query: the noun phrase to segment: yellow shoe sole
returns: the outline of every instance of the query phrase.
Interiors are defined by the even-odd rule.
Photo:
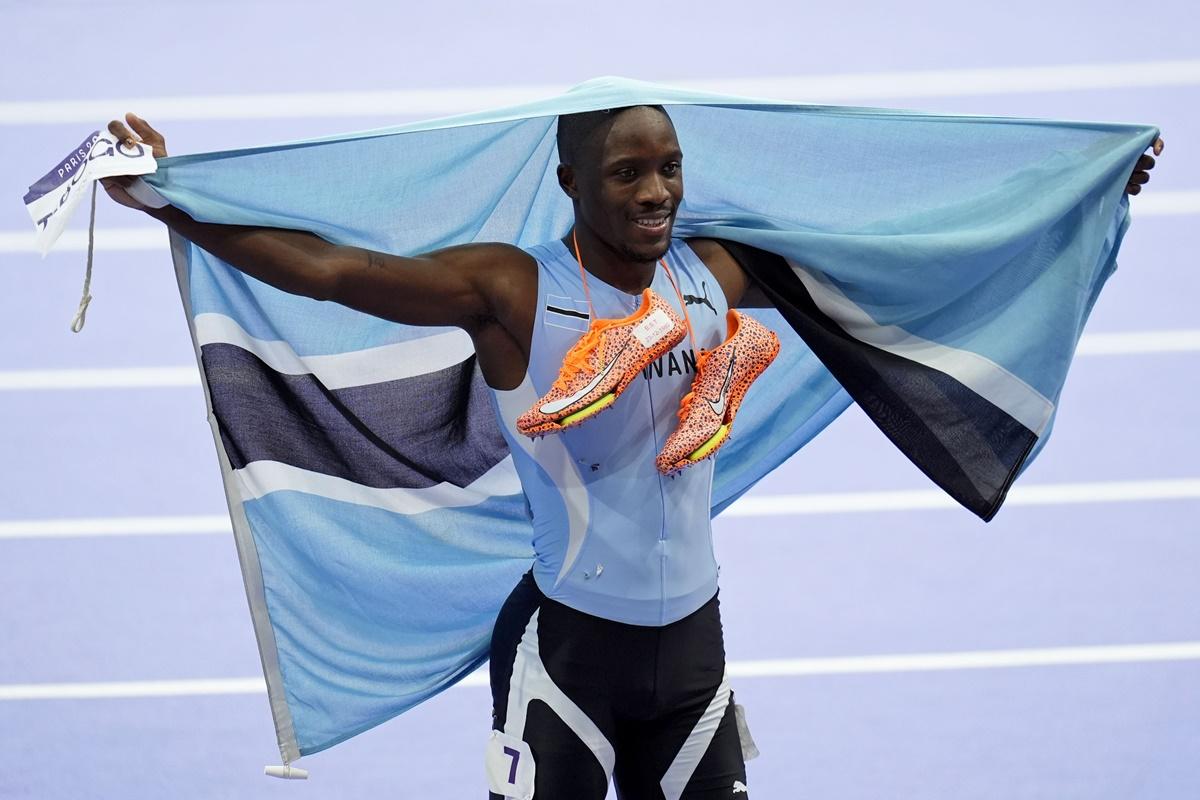
[[[583,420],[603,410],[612,404],[616,398],[615,394],[610,393],[584,408],[565,417],[559,422],[559,426],[564,428]]]
[[[723,424],[713,436],[688,456],[688,460],[694,462],[702,460],[708,456],[721,445],[728,435],[729,429],[728,425]]]

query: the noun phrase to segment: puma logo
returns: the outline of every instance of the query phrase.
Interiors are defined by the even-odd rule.
[[[748,794],[748,789],[746,785],[740,781],[735,781],[733,785],[733,794],[743,793]]]
[[[708,296],[707,281],[702,281],[703,296],[701,297],[689,294],[683,294],[685,305],[700,304],[707,305],[714,314],[717,314],[716,310]]]

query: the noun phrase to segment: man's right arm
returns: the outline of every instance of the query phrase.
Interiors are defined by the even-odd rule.
[[[495,243],[462,245],[415,257],[394,256],[360,248],[333,244],[309,232],[197,222],[176,207],[144,210],[185,238],[244,273],[287,292],[326,301],[332,301],[391,321],[420,326],[457,326],[473,333],[480,325],[502,317],[505,308],[513,303],[507,296],[513,270],[523,271],[530,256],[514,246]]]
[[[385,319],[411,325],[462,327],[474,336],[481,331],[502,327],[519,343],[529,325],[526,300],[535,292],[536,268],[530,256],[514,246],[496,243],[463,245],[413,257],[399,256],[331,243],[314,234],[296,230],[216,224],[197,221],[175,207],[147,208],[123,191],[132,178],[105,179],[105,188],[117,202],[139,209],[168,225],[172,230],[241,271],[289,293],[335,302]],[[129,113],[125,124],[114,120],[107,128],[116,136],[131,141],[139,140],[151,147],[156,158],[166,157],[165,139],[145,121]]]

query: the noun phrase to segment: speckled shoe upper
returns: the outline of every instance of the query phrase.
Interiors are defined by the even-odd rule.
[[[670,475],[713,455],[727,439],[736,413],[750,385],[770,364],[779,352],[780,344],[777,335],[756,320],[729,308],[726,317],[728,336],[716,349],[702,352],[698,358],[698,371],[693,381],[692,390],[682,398],[678,413],[679,423],[656,458],[656,466],[661,473]]]
[[[640,308],[624,319],[593,319],[587,332],[566,354],[559,375],[548,392],[515,421],[518,431],[528,437],[556,432],[580,423],[610,406],[643,369],[681,341],[687,330],[684,321],[661,296],[648,288],[643,291]]]

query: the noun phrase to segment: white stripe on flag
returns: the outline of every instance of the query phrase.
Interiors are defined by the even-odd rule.
[[[233,318],[217,313],[205,313],[195,316],[196,335],[199,345],[222,343],[232,344],[253,353],[275,371],[289,375],[312,374],[327,388],[334,389],[373,384],[417,376],[459,364],[471,356],[474,351],[469,335],[460,328],[404,342],[338,354],[298,356],[289,344],[280,340],[270,341],[251,337]]]
[[[1200,660],[1200,641],[1117,645],[874,655],[856,656],[732,661],[727,664],[727,674],[734,678],[768,678],[865,674],[884,674],[962,670],[1117,664],[1142,664]],[[0,701],[98,699],[238,695],[265,693],[265,682],[259,677],[242,678],[108,682],[0,684]],[[488,686],[488,672],[486,668],[468,675],[457,686],[478,688]]]
[[[511,456],[507,457],[466,487],[443,483],[424,488],[372,488],[341,478],[311,471],[274,461],[256,461],[232,472],[238,481],[241,497],[244,502],[261,498],[278,491],[297,491],[333,500],[378,508],[400,514],[412,514],[444,508],[473,506],[491,497],[519,494],[522,490]]]
[[[791,266],[809,292],[819,309],[857,340],[939,371],[954,378],[1014,418],[1037,436],[1041,435],[1054,410],[1054,404],[1034,388],[1000,365],[977,353],[955,348],[918,337],[895,325],[880,325],[832,284],[820,279],[801,266],[789,260]]]

